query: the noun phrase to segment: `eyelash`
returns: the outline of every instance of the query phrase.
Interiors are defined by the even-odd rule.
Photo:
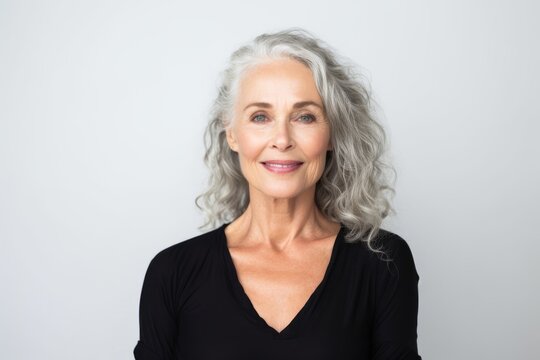
[[[298,117],[300,118],[304,117],[308,117],[309,119],[310,120],[306,123],[311,123],[315,121],[316,119],[316,117],[314,115],[310,114],[302,114]],[[305,123],[307,122],[301,121]]]
[[[255,120],[259,117],[264,116],[266,115],[261,114],[257,114],[253,116],[251,120],[253,120],[251,121],[258,123],[263,121],[259,121]]]
[[[316,118],[314,115],[306,113],[302,114],[301,114],[296,118],[299,119],[304,117],[308,117],[309,119],[309,121],[301,121],[300,119],[300,122],[308,124],[313,122],[317,119]],[[262,114],[255,114],[250,120],[256,123],[261,123],[265,121],[257,121],[256,118],[260,116],[262,116],[266,117],[266,115]]]

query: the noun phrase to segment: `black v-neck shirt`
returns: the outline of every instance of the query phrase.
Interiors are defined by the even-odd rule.
[[[388,231],[380,230],[374,243],[375,247],[382,246],[387,256],[382,258],[368,249],[364,242],[346,243],[344,237],[348,229],[342,225],[333,245],[331,257],[322,280],[305,304],[289,324],[280,333],[271,327],[257,313],[239,281],[227,243],[224,226],[174,245],[158,253],[150,263],[145,276],[140,301],[140,338],[134,350],[135,360],[245,360],[329,359],[336,360],[421,360],[417,350],[418,276],[410,248],[402,238]]]

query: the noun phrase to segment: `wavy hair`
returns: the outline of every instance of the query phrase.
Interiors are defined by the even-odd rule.
[[[383,161],[386,139],[385,132],[374,116],[373,103],[368,90],[363,84],[362,77],[353,64],[340,57],[327,45],[303,29],[293,28],[279,32],[257,36],[253,41],[235,51],[230,58],[229,65],[222,73],[221,85],[211,109],[210,119],[204,134],[205,152],[204,160],[211,173],[206,191],[196,198],[196,205],[206,213],[206,221],[200,228],[212,227],[234,220],[246,210],[249,202],[248,184],[241,171],[237,153],[230,149],[227,142],[225,130],[232,120],[234,103],[240,80],[247,69],[270,59],[289,58],[299,61],[311,70],[325,109],[330,126],[332,150],[328,152],[324,171],[316,186],[316,204],[321,212],[328,218],[344,225],[350,230],[344,239],[348,242],[365,241],[371,251],[382,253],[379,249],[373,247],[373,241],[379,231],[383,220],[392,210],[389,199],[393,192],[388,180],[388,170],[394,170]]]

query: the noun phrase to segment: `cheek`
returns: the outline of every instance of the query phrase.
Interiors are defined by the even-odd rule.
[[[265,141],[262,134],[253,134],[253,132],[248,132],[238,131],[237,135],[238,155],[246,161],[253,160],[257,159],[257,158],[264,148]]]
[[[325,158],[328,149],[329,139],[329,131],[317,131],[310,134],[305,134],[305,136],[299,138],[301,140],[304,153],[310,158],[316,158],[320,157]]]
[[[305,137],[303,143],[303,148],[305,155],[310,161],[310,165],[306,172],[310,182],[318,181],[324,171],[326,160],[327,150],[328,152],[329,134],[326,132],[317,132],[308,137]]]

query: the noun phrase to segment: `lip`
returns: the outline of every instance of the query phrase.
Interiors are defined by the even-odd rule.
[[[299,161],[291,160],[269,160],[261,162],[261,163],[265,168],[271,172],[281,174],[293,172],[302,166],[303,162]]]

